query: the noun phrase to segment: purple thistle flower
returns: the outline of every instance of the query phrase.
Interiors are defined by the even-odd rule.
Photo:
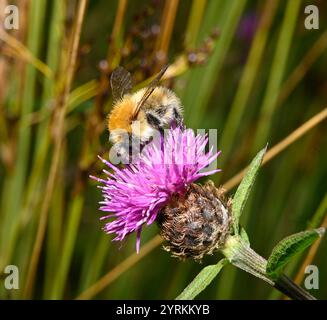
[[[100,202],[100,210],[111,213],[100,219],[115,218],[106,224],[103,230],[107,233],[113,233],[117,236],[112,240],[121,241],[127,235],[135,231],[137,232],[136,249],[139,253],[141,228],[144,224],[149,225],[154,222],[159,212],[169,201],[172,196],[177,193],[182,194],[190,184],[200,178],[221,171],[217,169],[206,172],[202,170],[218,157],[220,152],[213,154],[212,148],[207,154],[204,149],[209,139],[204,135],[195,135],[191,129],[183,129],[179,127],[168,130],[164,137],[160,137],[159,141],[154,141],[147,145],[134,163],[120,168],[99,157],[113,172],[103,170],[108,179],[92,178],[103,183],[102,190],[104,200]]]

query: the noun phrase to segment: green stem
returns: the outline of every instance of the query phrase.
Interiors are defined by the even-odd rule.
[[[314,300],[316,299],[303,289],[296,284],[283,273],[277,280],[273,280],[268,277],[266,273],[266,269],[267,261],[253,250],[240,236],[231,236],[226,240],[225,248],[221,251],[232,264],[237,267],[263,280],[287,296],[292,299],[299,300]]]
[[[272,286],[274,285],[274,282],[266,276],[266,266],[267,262],[264,258],[259,255],[247,244],[238,236],[230,236],[226,242],[226,247],[222,251],[228,260],[235,266],[261,279],[265,281]]]

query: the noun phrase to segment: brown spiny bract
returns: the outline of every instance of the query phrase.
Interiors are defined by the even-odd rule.
[[[212,254],[214,250],[223,247],[226,237],[230,233],[231,225],[231,201],[225,201],[223,193],[223,189],[217,189],[211,181],[203,185],[195,184],[191,184],[185,194],[181,195],[175,195],[172,199],[169,204],[162,209],[158,217],[158,221],[161,235],[167,242],[165,249],[171,252],[172,256],[184,259],[190,257],[197,261],[201,261],[205,254]]]

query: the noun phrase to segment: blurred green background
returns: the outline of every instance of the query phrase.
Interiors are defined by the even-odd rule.
[[[292,233],[326,224],[327,192],[327,79],[327,2],[322,0],[265,0],[146,0],[140,1],[122,0],[60,1],[30,0],[8,1],[2,0],[0,4],[0,202],[0,273],[5,279],[4,268],[10,264],[18,265],[20,273],[20,290],[5,290],[0,278],[0,298],[5,299],[75,299],[171,299],[175,298],[205,265],[216,262],[220,256],[207,257],[202,265],[191,261],[182,262],[172,258],[161,247],[156,224],[144,229],[140,255],[135,254],[135,235],[122,244],[110,242],[112,237],[102,233],[98,203],[101,199],[101,192],[87,175],[99,175],[103,165],[96,159],[98,154],[107,155],[109,148],[106,118],[111,106],[111,96],[108,81],[111,71],[120,64],[132,73],[136,89],[141,86],[166,63],[170,64],[164,83],[175,90],[184,104],[186,125],[193,128],[218,128],[218,147],[223,151],[218,164],[224,171],[212,177],[216,184],[224,184],[231,196],[239,180],[229,180],[249,163],[255,154],[268,142],[273,151],[260,173],[242,219],[254,249],[265,257],[280,239]],[[281,295],[259,280],[228,265],[199,297],[203,299],[281,299]],[[299,283],[303,281],[303,268],[308,262],[319,267],[319,290],[311,290],[317,298],[327,299],[327,242],[323,239],[318,245],[295,259],[285,272]],[[6,30],[3,22],[7,15],[4,8],[13,3],[19,8],[19,30]],[[306,5],[316,5],[319,10],[319,29],[306,30],[304,23],[307,16],[304,12]]]

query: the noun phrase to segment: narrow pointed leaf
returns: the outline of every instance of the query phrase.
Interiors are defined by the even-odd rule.
[[[274,248],[268,260],[266,269],[267,275],[273,279],[277,279],[280,274],[285,266],[291,259],[295,255],[303,251],[322,235],[324,234],[325,230],[324,228],[318,228],[320,229],[315,229],[301,232],[294,234],[280,241]]]
[[[254,182],[261,164],[264,156],[267,149],[267,145],[265,148],[260,151],[252,161],[248,168],[248,169],[234,196],[233,200],[232,209],[234,230],[237,235],[239,232],[239,219],[244,208]]]
[[[244,243],[248,245],[249,248],[250,246],[250,241],[247,233],[243,227],[241,227],[240,230],[240,236],[244,242]]]
[[[200,271],[200,272],[194,279],[183,291],[176,299],[177,300],[192,300],[208,286],[221,270],[228,262],[227,259],[222,259],[215,265],[211,265],[207,266]]]

